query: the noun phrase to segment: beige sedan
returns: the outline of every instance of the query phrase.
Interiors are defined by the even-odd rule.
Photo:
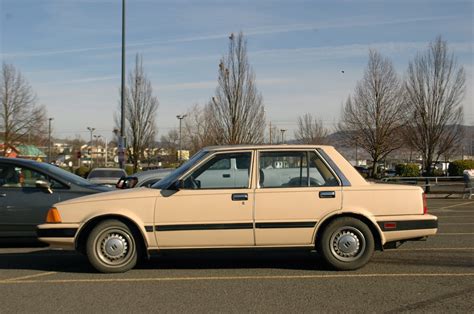
[[[369,261],[375,249],[394,248],[405,241],[422,239],[437,232],[437,217],[428,214],[422,191],[420,187],[368,183],[332,146],[274,145],[270,146],[239,146],[211,147],[203,149],[170,175],[151,187],[111,192],[79,198],[56,204],[48,213],[47,222],[38,227],[38,237],[52,246],[78,250],[86,254],[92,265],[101,272],[123,272],[135,267],[138,258],[146,257],[151,250],[242,248],[274,248],[289,247],[317,250],[330,267],[340,270],[350,270],[362,267]]]

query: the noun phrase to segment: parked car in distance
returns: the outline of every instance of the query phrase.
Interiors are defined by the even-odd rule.
[[[124,169],[118,168],[95,168],[90,171],[86,179],[95,184],[99,185],[103,185],[111,187],[115,187],[119,179],[128,176]]]
[[[163,169],[158,169],[145,171],[134,174],[130,176],[120,178],[116,185],[116,189],[127,189],[141,187],[150,187],[157,182],[169,175],[172,171],[176,170],[173,168],[161,168]]]
[[[82,196],[112,190],[108,188],[95,185],[83,178],[52,165],[23,159],[1,157],[0,162],[0,243],[12,243],[23,242],[32,243],[37,241],[36,230],[37,225],[45,222],[47,212],[54,203]]]
[[[437,232],[437,218],[428,213],[422,188],[412,186],[368,183],[343,156],[330,146],[292,145],[236,146],[210,147],[200,151],[168,176],[147,189],[132,189],[79,198],[56,204],[48,213],[47,222],[37,227],[40,239],[52,245],[85,253],[93,266],[100,272],[124,272],[134,267],[139,257],[148,256],[147,252],[153,250],[245,248],[249,249],[287,247],[318,251],[325,263],[337,270],[352,270],[364,266],[372,257],[374,250],[397,247],[401,242],[422,239]]]

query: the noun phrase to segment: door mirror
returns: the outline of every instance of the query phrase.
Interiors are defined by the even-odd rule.
[[[172,186],[172,189],[177,190],[183,189],[184,188],[184,184],[185,184],[184,180],[180,180],[176,181]]]
[[[49,182],[42,180],[37,180],[35,183],[36,187],[42,189],[46,191],[50,194],[54,193],[53,192],[51,188],[51,186]]]
[[[123,177],[121,178],[120,178],[116,185],[116,188],[119,189],[128,189],[133,188],[137,185],[138,181],[138,178],[136,177]]]

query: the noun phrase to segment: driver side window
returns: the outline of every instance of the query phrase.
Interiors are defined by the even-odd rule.
[[[51,188],[56,189],[62,189],[66,187],[57,181],[48,177],[48,176],[44,174],[31,169],[19,166],[8,164],[0,165],[0,187],[9,188],[36,188],[36,181],[45,181],[50,183]]]
[[[189,175],[188,175],[184,181],[184,189],[236,189],[247,188],[249,184],[249,179],[251,159],[251,152],[243,152],[241,153],[229,153],[217,154]]]

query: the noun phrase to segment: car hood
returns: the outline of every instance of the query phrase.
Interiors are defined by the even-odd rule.
[[[117,200],[137,198],[155,197],[160,196],[160,190],[156,189],[152,189],[143,187],[142,188],[119,190],[108,192],[101,193],[85,196],[64,201],[56,204],[59,205],[65,205],[90,202],[105,201]]]

